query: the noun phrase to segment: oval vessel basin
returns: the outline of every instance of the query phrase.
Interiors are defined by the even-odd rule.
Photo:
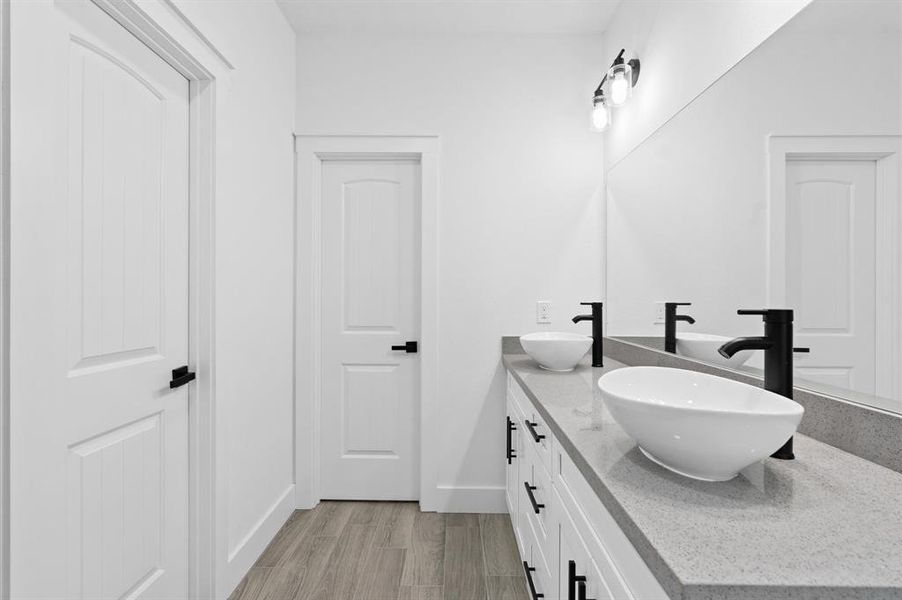
[[[591,337],[575,333],[559,332],[537,332],[519,337],[523,350],[543,368],[552,371],[572,371],[591,347],[593,341]]]
[[[676,344],[677,354],[691,358],[734,369],[744,364],[752,355],[753,350],[742,350],[730,358],[723,357],[718,351],[719,347],[733,338],[712,334],[685,332],[677,333]]]
[[[768,456],[778,449],[794,434],[804,412],[802,406],[792,400],[765,390],[723,378],[691,371],[659,367],[629,367],[606,373],[598,381],[602,396],[611,414],[629,436],[637,441],[640,449],[651,460],[679,474],[707,481],[725,481],[733,478],[744,468]]]

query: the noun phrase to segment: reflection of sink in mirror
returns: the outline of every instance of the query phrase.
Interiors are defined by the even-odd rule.
[[[677,333],[676,344],[677,354],[698,360],[720,365],[734,369],[743,365],[752,355],[754,351],[748,350],[740,351],[730,358],[726,358],[719,354],[718,348],[733,338],[712,334],[688,332]]]
[[[708,481],[725,481],[733,478],[744,468],[770,455],[786,442],[795,432],[804,412],[803,407],[792,400],[766,390],[723,378],[692,371],[659,367],[628,367],[608,372],[597,381],[602,397],[610,413],[628,435],[638,442],[640,450],[651,460],[681,475]]]
[[[592,346],[593,341],[591,337],[575,333],[561,332],[538,332],[521,336],[520,341],[524,351],[544,369],[552,371],[572,371]]]

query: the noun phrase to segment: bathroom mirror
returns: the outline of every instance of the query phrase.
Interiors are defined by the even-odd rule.
[[[692,303],[678,309],[696,320],[677,324],[678,338],[688,332],[732,337],[763,334],[762,317],[737,315],[737,309],[792,308],[795,312],[795,346],[810,347],[810,354],[796,354],[795,385],[902,413],[902,122],[902,45],[900,41],[900,2],[848,0],[815,0],[607,171],[606,275],[608,335],[663,349],[663,312],[657,304],[669,301]],[[761,372],[762,352],[751,352],[745,363],[727,367]],[[702,339],[695,346],[711,362],[717,362],[716,344]]]

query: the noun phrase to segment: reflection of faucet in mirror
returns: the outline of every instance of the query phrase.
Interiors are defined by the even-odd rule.
[[[581,302],[581,306],[591,306],[591,314],[578,315],[572,318],[573,323],[577,323],[588,320],[592,322],[592,335],[593,339],[592,352],[592,367],[603,367],[603,319],[602,315],[603,307],[603,302]]]
[[[694,325],[695,319],[688,315],[677,315],[677,308],[680,306],[691,306],[691,303],[685,302],[665,302],[665,351],[672,353],[676,353],[676,325],[677,321],[684,321]]]
[[[765,354],[764,385],[765,389],[791,399],[793,395],[793,352],[809,352],[809,348],[793,348],[793,311],[789,309],[764,309],[762,310],[739,310],[738,315],[761,315],[765,324],[765,332],[763,337],[740,337],[723,344],[717,351],[727,359],[742,350],[764,350]],[[772,457],[786,460],[793,459],[793,440],[791,437]]]

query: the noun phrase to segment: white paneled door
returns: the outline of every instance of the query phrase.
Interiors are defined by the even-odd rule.
[[[415,500],[419,494],[419,355],[400,348],[419,339],[419,243],[420,165],[412,160],[323,160],[321,196],[323,231],[323,394],[321,412],[321,497],[338,499]]]
[[[870,161],[807,160],[786,162],[787,189],[787,280],[786,285],[788,305],[795,309],[795,345],[811,347],[811,354],[796,354],[796,372],[798,377],[865,393],[874,393],[876,381],[876,191],[876,162]]]
[[[18,49],[35,49],[33,71],[19,74],[13,95],[14,149],[12,313],[11,586],[13,598],[70,599],[184,599],[188,592],[188,386],[170,389],[171,372],[188,361],[188,130],[188,81],[93,3],[86,0],[16,3],[12,16]]]

